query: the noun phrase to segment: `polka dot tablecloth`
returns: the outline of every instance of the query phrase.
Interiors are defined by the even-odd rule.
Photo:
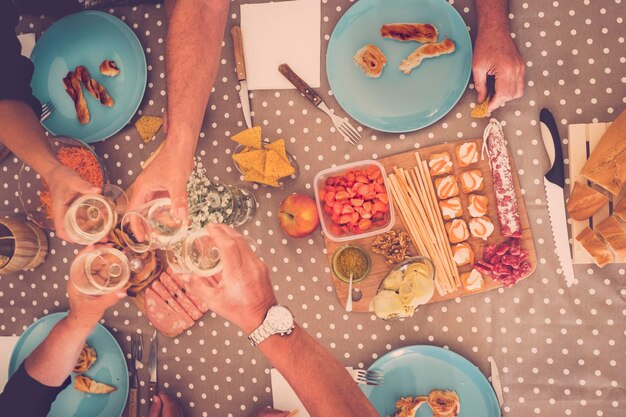
[[[508,104],[494,115],[501,120],[516,163],[539,256],[536,273],[514,287],[423,307],[410,321],[386,323],[369,314],[346,314],[336,299],[321,233],[299,240],[285,238],[275,216],[280,201],[291,192],[311,193],[315,173],[334,164],[385,156],[450,140],[481,137],[486,122],[469,118],[475,95],[472,83],[451,113],[430,127],[410,134],[386,134],[363,127],[361,144],[354,148],[339,139],[328,119],[294,91],[252,91],[253,122],[263,127],[265,138],[285,137],[290,152],[296,155],[302,171],[298,183],[286,190],[253,187],[260,205],[255,218],[242,232],[256,239],[271,270],[273,285],[279,300],[293,310],[299,323],[347,366],[366,367],[386,352],[405,345],[428,344],[446,347],[467,357],[489,376],[488,356],[493,355],[500,368],[505,398],[505,416],[623,416],[626,405],[625,348],[626,282],[625,265],[574,267],[579,283],[568,289],[558,272],[541,175],[548,168],[537,121],[540,107],[550,107],[557,120],[565,145],[568,124],[612,121],[626,105],[625,7],[622,0],[512,1],[509,19],[527,68],[525,97]],[[178,397],[189,416],[246,416],[259,406],[271,404],[269,365],[235,326],[209,313],[197,325],[176,339],[161,338],[159,379],[162,389]],[[34,271],[0,277],[0,335],[19,334],[38,317],[67,308],[65,288],[70,263],[78,248],[52,236],[47,261]],[[230,184],[241,181],[232,163],[229,136],[243,128],[230,36],[224,38],[219,71],[196,151],[211,174]],[[108,10],[128,23],[144,46],[148,63],[148,87],[139,113],[159,115],[165,107],[164,41],[166,28],[163,6],[145,5]],[[139,162],[158,146],[160,139],[145,146],[131,125],[107,141],[95,145],[116,182],[126,188],[140,171]],[[128,353],[131,332],[152,333],[147,322],[128,299],[109,310],[102,321]],[[0,211],[19,213],[16,178],[21,162],[9,157],[0,167]],[[332,29],[352,2],[322,0],[322,63],[325,67],[325,52]],[[49,16],[23,16],[17,31],[42,33],[54,20]],[[471,0],[450,0],[475,34],[475,9]],[[141,415],[147,415],[147,367],[141,370]],[[320,93],[332,108],[340,110],[323,75]],[[239,2],[232,1],[227,28],[239,23]]]

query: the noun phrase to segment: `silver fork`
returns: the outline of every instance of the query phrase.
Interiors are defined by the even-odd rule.
[[[51,102],[47,102],[42,105],[42,110],[40,120],[40,122],[46,121],[45,120],[50,117],[55,108],[53,103]]]
[[[384,384],[384,375],[381,371],[358,369],[353,369],[351,374],[356,383],[360,385],[365,385],[378,386]]]
[[[334,110],[328,108],[319,95],[286,64],[280,64],[279,70],[298,90],[301,93],[319,109],[321,110],[330,117],[335,128],[343,137],[348,142],[353,145],[356,145],[361,138],[360,134],[350,123],[347,118],[343,118],[334,114]]]

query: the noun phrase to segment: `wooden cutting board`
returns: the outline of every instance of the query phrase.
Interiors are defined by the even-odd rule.
[[[485,186],[484,190],[476,193],[486,195],[489,199],[489,210],[487,215],[492,221],[495,227],[494,232],[486,242],[471,237],[468,241],[474,252],[476,261],[482,259],[483,250],[486,244],[497,244],[508,240],[501,235],[496,209],[495,197],[493,193],[493,182],[491,172],[487,158],[465,168],[460,168],[456,162],[454,147],[469,140],[465,140],[457,142],[446,143],[418,150],[421,159],[427,161],[432,153],[449,152],[454,162],[454,175],[458,176],[461,172],[471,169],[480,169],[483,174]],[[392,268],[385,261],[384,256],[371,252],[371,246],[376,236],[368,238],[354,240],[347,242],[334,242],[325,237],[325,242],[328,254],[329,264],[336,249],[347,243],[360,246],[369,252],[372,262],[370,274],[363,280],[353,286],[362,292],[362,298],[358,301],[353,302],[353,312],[370,312],[370,304],[377,291],[380,283]],[[532,269],[524,278],[532,274],[536,266],[537,258],[526,209],[522,196],[517,175],[513,174],[513,178],[520,214],[522,230],[521,247],[529,253],[528,261],[532,264]],[[415,155],[416,151],[410,151],[378,160],[384,167],[387,173],[392,173],[394,167],[407,169],[411,169],[417,165]],[[468,292],[461,286],[456,292],[441,296],[436,292],[429,303],[434,303],[487,291],[501,287],[501,283],[485,275],[486,287],[480,291]],[[334,286],[340,303],[345,306],[348,292],[348,284],[342,281],[331,272]],[[471,218],[467,210],[467,195],[461,193],[461,200],[463,208],[463,218],[466,222]],[[396,212],[394,228],[406,230],[400,216]],[[460,273],[471,271],[471,266],[467,265],[458,269]],[[477,143],[479,151],[482,147],[482,139],[474,139]],[[418,254],[415,247],[411,244],[411,255]],[[509,152],[513,172],[516,172],[513,159]]]
[[[579,174],[587,160],[602,136],[612,123],[593,123],[591,124],[573,124],[568,126],[568,147],[570,192],[572,186],[576,180],[585,182],[593,188],[610,198],[610,204],[604,207],[597,213],[588,220],[580,221],[571,219],[572,259],[574,264],[596,264],[578,242],[574,239],[584,228],[588,226],[592,228],[611,215],[612,211],[613,205],[620,201],[626,194],[626,189],[621,196],[616,198],[611,194],[582,178]],[[617,263],[626,263],[626,259],[617,259]]]

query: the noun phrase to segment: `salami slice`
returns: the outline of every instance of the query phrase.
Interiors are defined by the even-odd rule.
[[[167,304],[183,318],[187,319],[193,323],[193,319],[189,316],[185,310],[177,301],[167,290],[163,284],[158,280],[154,280],[151,285],[152,290],[156,292]]]
[[[187,296],[199,310],[203,313],[208,312],[209,308],[206,303],[194,294],[190,287],[188,280],[194,278],[189,278],[185,279],[182,275],[173,274],[169,276],[175,281],[175,282],[181,290],[181,292]]]
[[[145,289],[145,300],[146,316],[153,326],[163,334],[167,336],[173,337],[178,335],[195,323],[188,317],[181,316],[154,291],[150,288]]]
[[[493,179],[494,194],[497,205],[497,213],[502,235],[508,237],[521,237],[521,227],[519,211],[513,179],[512,169],[501,125],[497,120],[491,119],[490,123],[485,130],[484,135],[484,146],[486,146]]]
[[[169,292],[173,296],[192,319],[197,320],[201,318],[203,314],[182,290],[173,279],[167,272],[163,272],[159,279]]]

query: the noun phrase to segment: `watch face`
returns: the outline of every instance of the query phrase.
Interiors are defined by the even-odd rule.
[[[283,333],[289,330],[293,327],[294,323],[293,315],[286,307],[280,306],[272,306],[268,311],[266,318],[267,322],[274,330],[278,332]]]

